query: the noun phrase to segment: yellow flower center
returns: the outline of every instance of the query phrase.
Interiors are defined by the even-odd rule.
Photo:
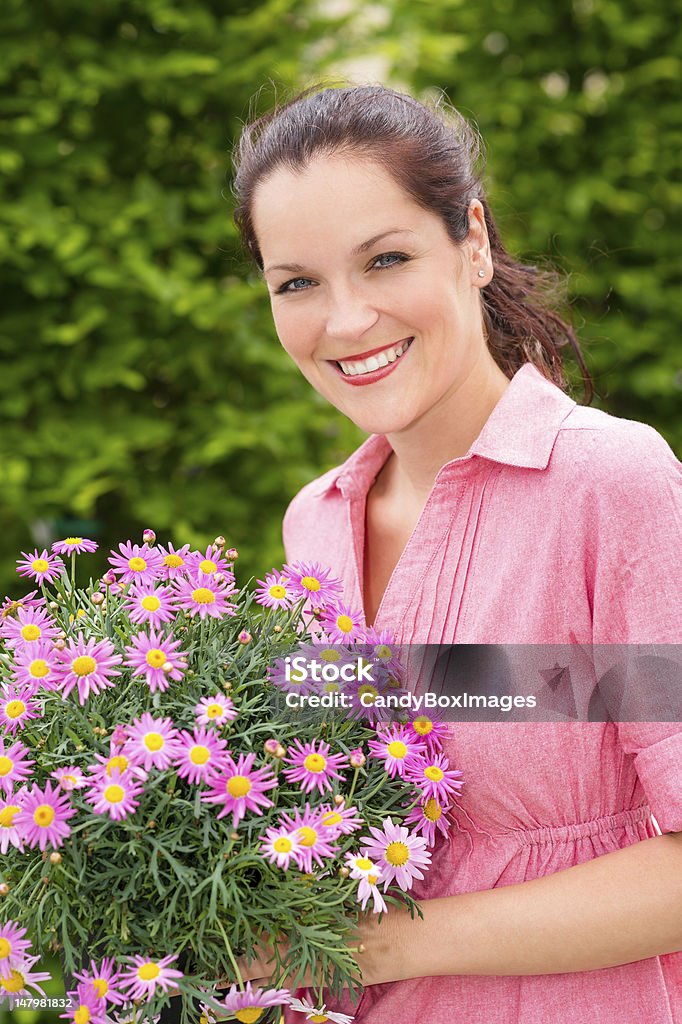
[[[92,982],[94,991],[99,999],[105,997],[108,992],[109,988],[108,982],[103,978],[95,978]]]
[[[378,877],[379,876],[372,874],[366,875],[367,879],[367,880],[370,885],[376,885]]]
[[[32,567],[36,572],[41,573],[46,573],[49,569],[49,564],[47,560],[40,558],[35,560],[31,563]]]
[[[215,595],[210,589],[203,587],[192,590],[192,599],[199,604],[212,604],[215,600]]]
[[[18,699],[13,699],[7,703],[5,710],[6,716],[12,719],[16,719],[22,716],[26,712],[27,708],[26,704],[22,701]]]
[[[65,774],[59,780],[61,785],[65,788],[67,783],[75,787],[78,781],[75,775]]]
[[[31,642],[39,639],[42,634],[40,628],[34,624],[28,624],[23,626],[20,632],[23,640],[27,642]]]
[[[161,649],[155,648],[151,648],[146,655],[146,661],[149,666],[155,668],[161,668],[167,660],[166,655]]]
[[[209,719],[213,719],[221,716],[224,712],[224,708],[220,704],[216,703],[212,703],[207,706],[206,711],[206,715]]]
[[[278,837],[273,843],[273,849],[278,853],[287,853],[291,851],[293,847],[291,840],[285,837]]]
[[[298,835],[301,843],[303,846],[310,847],[314,846],[318,838],[317,832],[312,828],[308,826],[302,826],[298,831]]]
[[[199,565],[199,569],[202,573],[207,574],[211,574],[217,572],[217,564],[213,561],[209,559],[204,559]]]
[[[48,804],[40,804],[35,809],[33,815],[33,819],[36,825],[44,828],[48,827],[53,823],[55,816],[54,808]]]
[[[143,572],[147,567],[147,563],[145,559],[138,556],[136,556],[129,559],[128,564],[130,570],[134,572]]]
[[[210,751],[205,745],[195,745],[190,749],[189,758],[192,763],[196,765],[204,765],[210,758]]]
[[[0,936],[0,959],[5,959],[9,956],[12,951],[12,947],[8,940]]]
[[[91,1014],[89,1008],[85,1005],[80,1005],[74,1014],[74,1024],[88,1024],[91,1019]]]
[[[24,975],[15,969],[11,969],[11,974],[9,978],[0,978],[0,985],[7,991],[11,993],[18,993],[24,989],[26,981]]]
[[[442,816],[442,808],[438,801],[431,797],[424,806],[423,811],[425,817],[431,821],[436,821]]]
[[[34,659],[29,666],[29,674],[35,678],[43,678],[48,675],[50,670],[47,662],[43,659]]]
[[[368,694],[375,698],[379,695],[377,689],[369,684],[365,684],[358,688],[358,694],[364,707],[369,703],[366,701],[362,702],[362,697]]]
[[[257,1007],[245,1007],[234,1012],[235,1018],[243,1024],[255,1024],[262,1016],[264,1011],[263,1008]]]
[[[326,766],[326,759],[320,754],[316,753],[312,753],[307,755],[304,761],[304,767],[309,771],[316,774],[323,772]]]
[[[350,633],[353,629],[353,623],[352,618],[346,615],[342,615],[337,618],[336,623],[339,630],[344,633]]]
[[[390,660],[392,656],[392,651],[390,647],[386,645],[380,645],[375,648],[376,656],[381,660]]]
[[[228,793],[234,798],[240,798],[246,796],[252,788],[252,784],[248,778],[241,775],[234,775],[227,781],[226,786]]]
[[[275,584],[270,587],[268,592],[270,596],[277,600],[282,599],[286,597],[286,588],[279,584]]]
[[[117,804],[124,800],[125,794],[124,788],[117,784],[110,784],[103,790],[103,796],[106,801],[111,804]]]
[[[128,768],[129,762],[128,758],[123,755],[115,755],[108,760],[106,768],[107,775],[111,776],[113,770],[117,770],[122,773]]]
[[[180,556],[176,554],[169,554],[164,557],[163,565],[168,568],[177,568],[181,567],[184,563],[184,559]]]
[[[0,812],[0,827],[7,828],[13,827],[13,820],[20,809],[18,805],[6,805]]]
[[[373,865],[372,861],[368,858],[360,857],[355,859],[355,863],[358,868],[363,871],[367,871],[371,869]]]
[[[439,767],[435,765],[431,765],[424,769],[424,773],[425,777],[432,781],[437,782],[441,781],[444,777],[444,773]]]
[[[343,820],[342,816],[336,812],[331,811],[324,814],[321,820],[323,824],[327,827],[332,827],[336,825],[341,823]]]
[[[333,693],[340,692],[341,688],[339,683],[330,681],[324,684],[323,689],[323,693]]]
[[[77,545],[82,543],[83,539],[82,537],[67,537],[63,543],[73,546]]]
[[[415,719],[412,724],[413,730],[419,734],[417,735],[424,736],[430,734],[433,728],[433,722],[426,717],[422,716]]]
[[[158,977],[160,973],[160,969],[157,963],[151,962],[147,962],[139,967],[136,972],[139,979],[146,981],[153,980]]]
[[[329,648],[321,651],[319,656],[323,661],[330,663],[334,663],[340,660],[341,655],[338,651],[333,648]]]
[[[321,585],[319,580],[311,576],[305,576],[300,581],[301,585],[307,590],[311,592],[316,592],[321,589]]]
[[[155,595],[147,595],[142,598],[140,603],[143,609],[150,612],[154,612],[158,610],[161,605],[160,599]]]
[[[93,673],[97,667],[97,663],[95,659],[88,655],[84,655],[76,658],[72,663],[71,667],[73,672],[77,675],[83,677]]]
[[[407,753],[407,748],[404,742],[396,740],[390,743],[387,748],[388,753],[394,758],[399,759],[403,759]]]
[[[4,777],[10,773],[14,767],[14,763],[9,757],[2,755],[0,758],[0,777]]]
[[[325,1022],[329,1022],[330,1018],[326,1014],[322,1013],[323,1014],[315,1014],[308,1017],[308,1021],[313,1022],[313,1024],[325,1024]]]
[[[394,866],[400,866],[406,863],[409,859],[409,849],[404,842],[396,841],[390,843],[387,848],[385,853],[385,857],[388,863]]]
[[[160,750],[165,746],[165,741],[163,737],[160,733],[152,731],[144,735],[144,744],[149,751],[155,752]]]

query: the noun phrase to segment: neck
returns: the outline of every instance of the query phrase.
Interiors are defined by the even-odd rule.
[[[386,435],[393,450],[381,474],[386,474],[385,483],[408,499],[412,498],[423,503],[430,492],[438,472],[447,462],[465,455],[479,434],[509,384],[509,380],[486,351],[436,406],[405,430]]]

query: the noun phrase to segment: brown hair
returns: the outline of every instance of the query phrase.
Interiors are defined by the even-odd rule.
[[[461,245],[469,231],[468,207],[473,198],[480,200],[484,210],[494,270],[492,281],[481,290],[483,315],[489,349],[499,367],[510,378],[528,360],[563,390],[567,386],[560,349],[570,344],[581,372],[587,403],[592,399],[593,387],[577,338],[571,326],[552,308],[562,284],[559,274],[517,261],[504,247],[481,183],[483,144],[478,132],[449,104],[440,100],[430,108],[408,95],[381,85],[326,87],[317,84],[306,89],[245,126],[234,153],[235,175],[232,188],[237,201],[234,217],[245,250],[262,271],[263,262],[251,215],[254,192],[258,184],[277,168],[303,169],[316,155],[351,154],[379,164],[418,205],[440,216],[453,243]]]

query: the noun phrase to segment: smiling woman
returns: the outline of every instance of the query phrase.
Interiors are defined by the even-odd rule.
[[[590,395],[590,381],[573,331],[548,302],[551,277],[514,259],[503,246],[480,180],[478,135],[445,103],[431,107],[381,85],[308,90],[244,128],[236,153],[236,223],[269,291],[275,328],[281,343],[313,388],[371,436],[344,463],[303,488],[289,506],[283,526],[287,558],[327,563],[344,583],[346,605],[364,610],[365,622],[407,644],[678,644],[682,592],[677,554],[682,546],[682,468],[663,439],[651,428],[575,404],[567,392],[560,350],[570,346]],[[422,901],[423,921],[392,911],[379,925],[373,915],[361,927],[362,952],[356,954],[367,986],[359,1007],[340,1007],[366,1024],[471,1021],[499,1024],[676,1022],[682,1018],[682,835],[682,754],[679,723],[569,721],[459,724],[445,748],[467,779],[462,795],[443,813],[453,827],[434,848],[433,869],[412,891]],[[249,969],[254,979],[268,973],[268,957]]]

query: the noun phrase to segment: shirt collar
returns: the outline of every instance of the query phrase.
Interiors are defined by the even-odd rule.
[[[446,463],[439,472],[439,478],[451,466],[477,456],[510,466],[540,470],[546,469],[561,425],[576,404],[568,395],[542,375],[532,363],[526,363],[516,373],[465,456]],[[343,464],[325,474],[317,483],[316,493],[325,494],[336,488],[346,497],[367,493],[392,450],[385,435],[371,435]]]

